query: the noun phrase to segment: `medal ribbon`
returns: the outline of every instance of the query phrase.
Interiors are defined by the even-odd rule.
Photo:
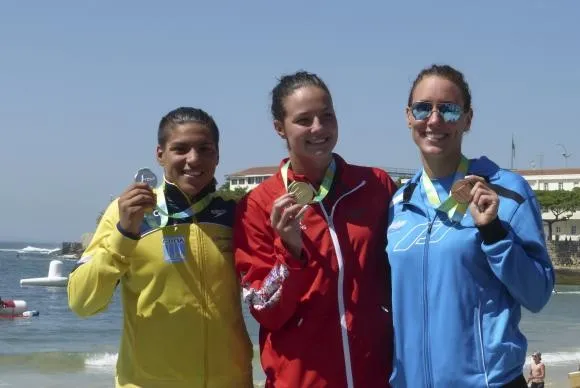
[[[157,195],[157,202],[155,211],[157,211],[161,219],[159,225],[152,214],[146,214],[145,218],[148,224],[153,227],[163,227],[167,225],[169,218],[176,219],[185,219],[191,217],[193,217],[207,207],[213,199],[213,193],[210,193],[194,203],[188,208],[177,213],[171,214],[168,211],[165,195],[165,180],[157,189],[156,193]]]
[[[451,190],[447,199],[442,204],[433,184],[424,169],[423,170],[421,180],[428,200],[433,207],[437,210],[446,213],[450,219],[459,223],[464,216],[468,206],[468,203],[462,204],[459,203],[453,198]],[[451,187],[458,180],[463,179],[468,171],[469,161],[465,156],[462,155],[459,165],[455,173]]]
[[[329,191],[336,172],[336,163],[334,157],[326,170],[324,177],[318,191],[316,191],[312,185],[313,184],[309,184],[312,190],[317,195],[312,199],[311,203],[317,202],[321,202],[327,195]],[[281,167],[281,173],[282,177],[286,190],[288,190],[288,170],[290,166],[290,159]]]

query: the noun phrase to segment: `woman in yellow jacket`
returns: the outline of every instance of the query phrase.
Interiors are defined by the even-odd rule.
[[[202,110],[193,108],[178,108],[165,116],[160,123],[158,133],[157,159],[164,170],[164,182],[154,190],[142,182],[131,185],[105,212],[92,240],[69,279],[68,296],[70,308],[83,318],[105,310],[118,283],[121,287],[124,315],[123,329],[116,374],[116,386],[124,388],[143,387],[168,388],[201,387],[211,388],[252,387],[251,359],[252,350],[241,312],[239,288],[232,260],[232,227],[235,203],[215,196],[215,171],[219,157],[219,131],[212,117]]]

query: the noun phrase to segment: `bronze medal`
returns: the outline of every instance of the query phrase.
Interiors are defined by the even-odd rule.
[[[461,204],[465,204],[470,202],[471,198],[471,191],[473,187],[473,183],[471,181],[464,179],[460,179],[453,184],[451,190],[451,194],[454,200]]]
[[[289,184],[288,188],[288,192],[293,196],[297,203],[297,204],[306,205],[310,203],[314,197],[314,192],[312,188],[307,182],[294,181]]]

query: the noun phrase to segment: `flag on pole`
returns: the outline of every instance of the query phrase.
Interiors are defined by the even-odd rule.
[[[512,170],[514,168],[514,164],[516,152],[515,142],[514,140],[514,136],[512,133],[511,151],[511,168]]]

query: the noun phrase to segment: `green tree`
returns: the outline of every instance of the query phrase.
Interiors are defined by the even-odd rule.
[[[243,198],[247,194],[248,190],[243,188],[239,188],[239,187],[234,190],[230,190],[230,183],[231,182],[227,181],[216,191],[217,195],[218,195],[227,200],[232,199],[237,202]]]
[[[548,225],[548,240],[552,241],[552,235],[553,225],[559,222],[565,221],[571,217],[575,211],[580,210],[580,192],[577,188],[572,191],[559,190],[551,191],[535,191],[536,196],[543,212],[547,212],[552,214],[555,218],[549,220],[543,219],[543,222]]]

